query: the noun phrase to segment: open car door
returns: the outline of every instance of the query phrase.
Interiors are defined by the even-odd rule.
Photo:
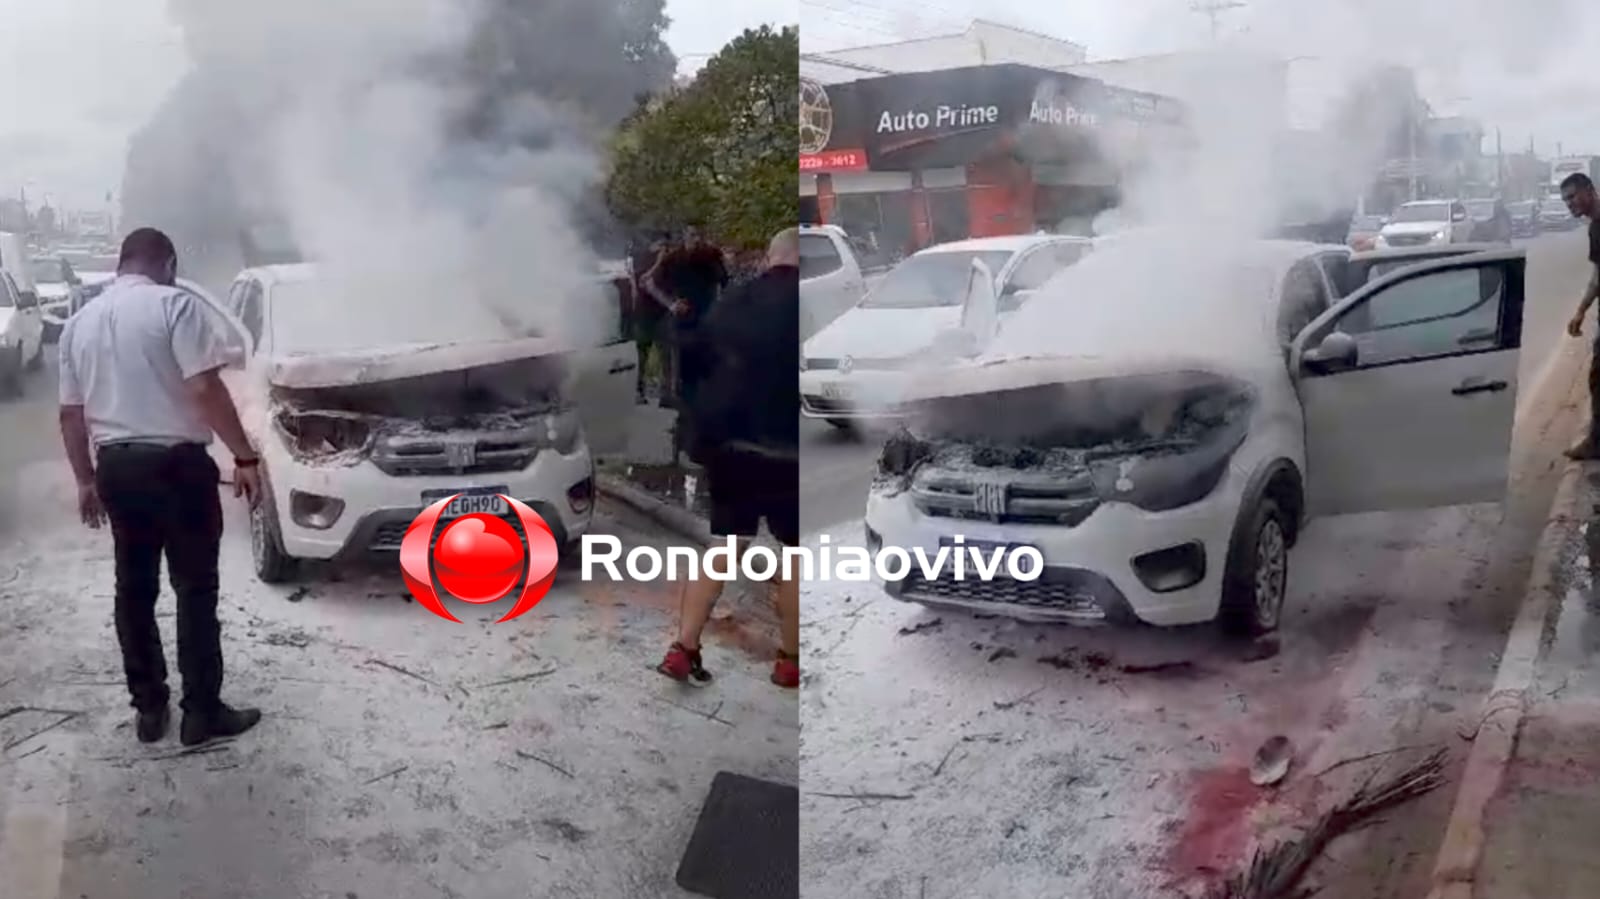
[[[228,342],[233,362],[219,374],[233,397],[247,434],[254,440],[260,439],[260,435],[250,433],[250,424],[255,418],[252,407],[253,394],[244,382],[245,370],[254,358],[256,348],[253,336],[228,303],[218,299],[198,284],[184,279],[178,279],[177,286],[201,299],[221,324],[222,338]],[[220,439],[213,439],[208,446],[209,452],[225,480],[231,479],[233,471],[233,454]]]
[[[1402,269],[1362,287],[1318,317],[1297,337],[1289,360],[1305,416],[1309,513],[1317,516],[1498,501],[1504,496],[1514,414],[1524,298],[1525,254],[1520,248],[1455,256]]]
[[[577,406],[588,444],[594,454],[599,456],[623,454],[629,446],[630,424],[636,404],[640,360],[622,313],[624,302],[624,281],[609,281],[606,294],[609,301],[604,341],[601,345],[574,353],[573,377],[568,388]]]

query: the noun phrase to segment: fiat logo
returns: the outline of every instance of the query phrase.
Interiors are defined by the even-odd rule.
[[[853,369],[853,358],[846,356],[839,361],[839,371],[844,374],[849,374]]]

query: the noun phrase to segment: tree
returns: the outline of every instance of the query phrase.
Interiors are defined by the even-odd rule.
[[[726,245],[755,247],[796,222],[796,167],[799,44],[797,28],[787,27],[778,32],[765,26],[738,36],[709,61],[689,85],[644,100],[624,122],[613,141],[607,200],[612,210],[622,221],[637,227],[673,228],[698,221]]]

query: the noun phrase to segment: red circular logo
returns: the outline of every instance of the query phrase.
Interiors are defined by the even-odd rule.
[[[477,604],[494,603],[511,594],[522,581],[522,592],[500,623],[518,617],[534,607],[551,589],[558,562],[558,548],[553,532],[544,519],[524,503],[499,494],[498,499],[507,505],[523,528],[520,537],[507,518],[484,512],[467,513],[450,521],[434,541],[440,518],[459,494],[431,504],[414,519],[402,540],[399,563],[405,584],[415,599],[430,612],[452,621],[460,622],[443,604],[438,589],[461,601]]]

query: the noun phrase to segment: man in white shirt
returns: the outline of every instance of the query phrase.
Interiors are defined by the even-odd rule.
[[[235,455],[234,493],[255,505],[260,495],[259,463],[219,374],[238,352],[217,312],[195,295],[176,286],[177,254],[169,237],[148,227],[130,233],[122,245],[117,279],[93,302],[68,321],[60,338],[60,422],[66,452],[78,484],[78,503],[83,522],[94,529],[109,519],[115,548],[115,621],[140,741],[159,741],[169,726],[167,670],[155,614],[163,552],[177,599],[178,661],[184,689],[181,741],[185,746],[244,732],[260,720],[259,710],[230,708],[220,700],[223,666],[217,612],[222,515],[219,494],[220,473],[207,450],[214,431]]]

